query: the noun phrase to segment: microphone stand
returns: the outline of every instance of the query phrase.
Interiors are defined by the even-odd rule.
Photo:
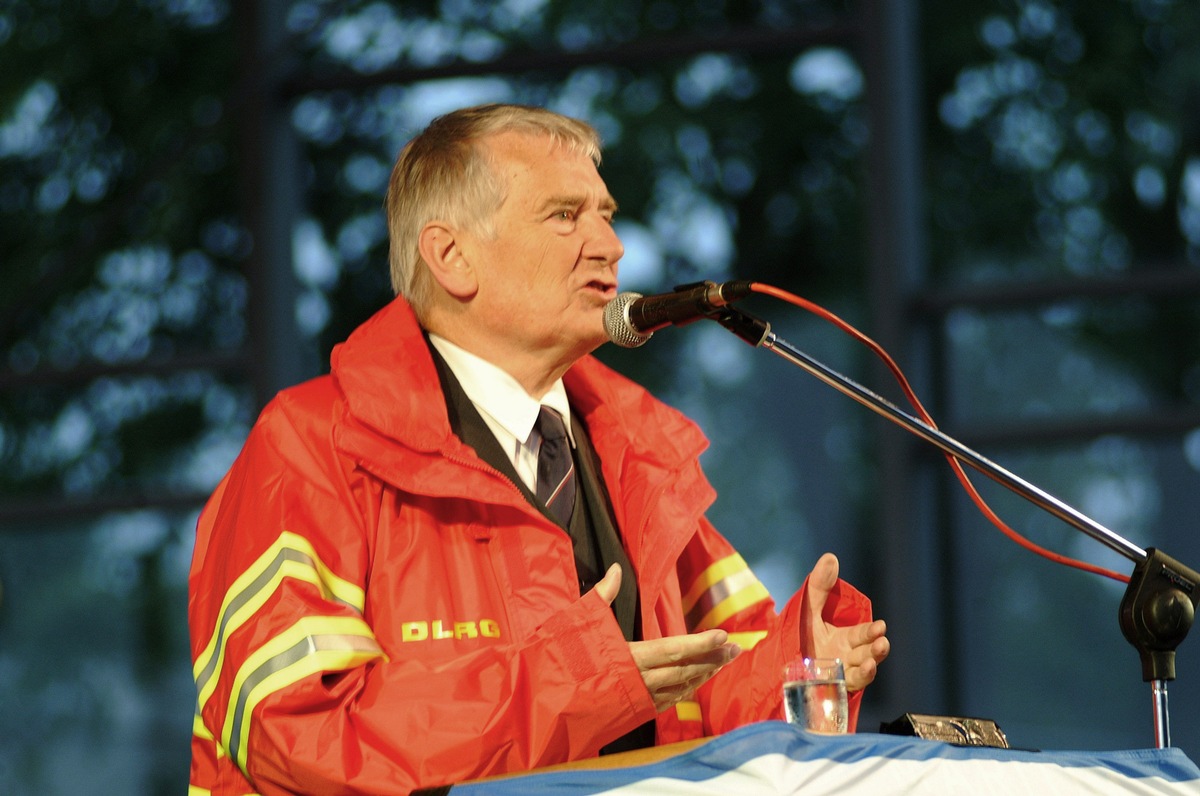
[[[771,331],[770,324],[727,304],[706,314],[752,346],[765,348],[807,371],[821,381],[957,459],[1135,563],[1134,569],[1119,608],[1119,623],[1124,636],[1137,650],[1141,659],[1143,681],[1152,685],[1152,706],[1156,749],[1171,746],[1166,682],[1175,679],[1175,649],[1186,636],[1193,622],[1199,597],[1200,574],[1152,547],[1144,550],[1041,489],[986,458],[960,442],[895,406],[891,402],[790,345]]]

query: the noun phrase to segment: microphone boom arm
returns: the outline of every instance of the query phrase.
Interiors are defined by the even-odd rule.
[[[886,399],[793,346],[770,330],[770,325],[757,319],[738,309],[730,307],[711,317],[752,345],[764,348],[800,367],[823,382],[891,421],[1022,496],[1062,520],[1081,530],[1133,562],[1141,561],[1147,557],[1146,551],[1029,482],[988,459],[940,430],[907,413]],[[749,338],[741,333],[743,329],[749,331]]]
[[[886,399],[798,349],[771,331],[770,324],[735,307],[727,306],[706,315],[754,347],[762,347],[786,359],[833,388],[969,466],[1133,562],[1134,571],[1119,607],[1119,624],[1124,635],[1141,656],[1143,680],[1152,684],[1152,706],[1157,749],[1171,745],[1165,681],[1175,679],[1175,649],[1191,628],[1200,594],[1200,574],[1156,549],[1142,549],[1086,515],[939,430],[904,411]]]

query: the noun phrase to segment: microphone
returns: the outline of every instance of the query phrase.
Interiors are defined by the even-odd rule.
[[[749,294],[751,281],[740,280],[722,283],[707,281],[679,286],[672,292],[647,297],[635,292],[622,292],[609,302],[604,311],[604,326],[610,340],[621,347],[632,348],[640,346],[650,339],[654,331],[671,324],[680,326],[710,315],[720,308]]]

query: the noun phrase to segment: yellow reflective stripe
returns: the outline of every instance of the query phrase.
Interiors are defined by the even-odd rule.
[[[738,588],[731,594],[716,605],[694,625],[693,630],[707,629],[719,626],[726,620],[733,615],[745,609],[770,597],[766,589],[751,573],[747,572],[748,580],[744,585],[738,583]]]
[[[214,737],[209,729],[203,722],[202,717],[198,711],[194,716],[193,725],[193,735],[204,740],[213,740]]]
[[[718,626],[732,615],[758,602],[769,598],[769,594],[753,574],[739,554],[733,554],[711,565],[697,579],[683,599],[683,606],[687,626],[692,632]]]
[[[245,772],[251,712],[266,697],[314,673],[345,670],[384,655],[368,625],[359,617],[332,617],[304,616],[284,632],[269,641],[249,656],[235,677],[225,720],[222,726],[222,742],[230,757]]]
[[[189,785],[188,792],[188,796],[211,796],[211,791],[200,787]]]
[[[198,712],[194,715],[193,726],[193,736],[202,740],[213,743],[217,759],[219,760],[225,757],[224,747],[220,743],[216,743],[214,735],[208,727],[204,724],[202,715]]]
[[[751,649],[767,636],[767,631],[754,631],[752,632],[736,632],[728,634],[728,640],[738,645],[743,651]]]
[[[198,704],[203,707],[215,689],[225,654],[224,640],[235,630],[253,616],[276,590],[285,578],[291,578],[308,582],[320,589],[322,585],[318,571],[313,567],[291,560],[283,559],[272,569],[269,579],[256,590],[237,603],[237,610],[230,613],[221,625],[221,632],[213,638],[222,642],[216,656],[209,659],[209,664],[197,674],[198,696]],[[199,658],[196,665],[205,659]]]
[[[682,599],[682,607],[685,615],[690,614],[699,599],[715,585],[733,573],[749,569],[741,555],[735,553],[712,564],[696,579]]]
[[[193,666],[198,692],[198,707],[202,709],[214,690],[225,653],[225,641],[231,633],[247,621],[271,596],[286,577],[308,582],[317,587],[325,598],[334,598],[361,613],[365,604],[364,589],[335,575],[321,560],[308,540],[286,530],[230,587],[219,611],[215,631]]]
[[[677,716],[681,721],[702,721],[701,709],[699,703],[694,701],[681,701],[675,705]]]

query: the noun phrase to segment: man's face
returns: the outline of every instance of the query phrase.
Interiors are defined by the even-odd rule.
[[[493,169],[504,188],[504,201],[490,220],[495,237],[467,235],[464,248],[478,277],[478,292],[472,301],[472,316],[499,347],[526,354],[535,352],[560,361],[573,361],[608,340],[603,325],[603,307],[616,296],[617,264],[624,250],[611,225],[616,206],[590,157],[569,152],[544,136],[506,133],[486,138]]]

